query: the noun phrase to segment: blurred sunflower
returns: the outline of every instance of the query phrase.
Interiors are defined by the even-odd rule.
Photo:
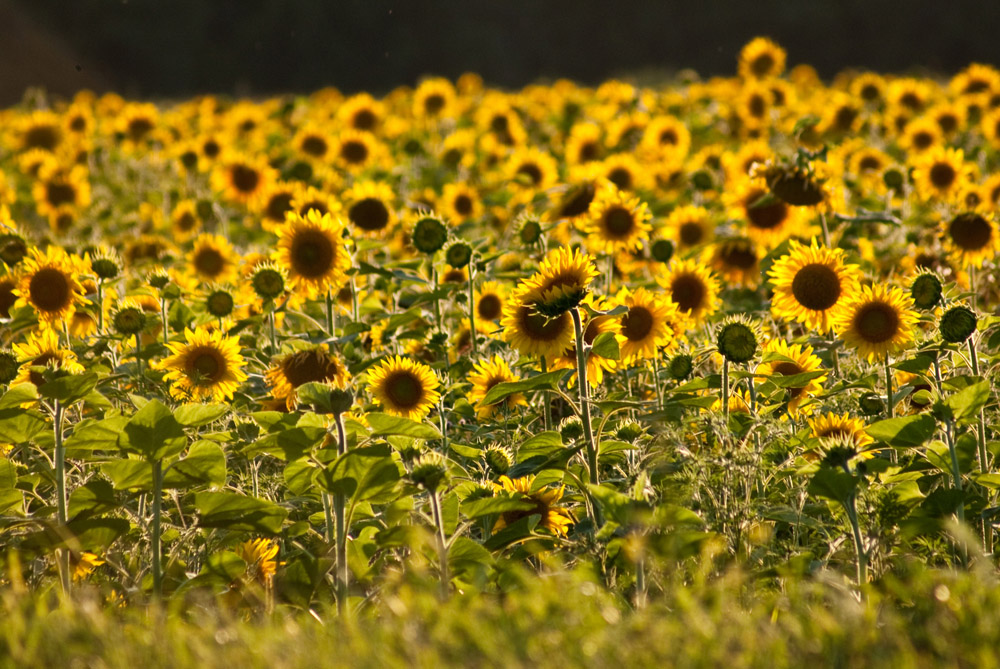
[[[497,520],[493,528],[494,533],[524,518],[535,515],[541,516],[538,526],[560,536],[565,536],[574,520],[568,509],[557,504],[562,498],[564,489],[544,488],[534,489],[535,476],[531,475],[512,479],[504,474],[499,480],[496,490],[519,496],[533,504],[533,508],[529,510],[505,512]]]
[[[503,315],[507,299],[507,287],[497,281],[487,281],[480,284],[474,295],[474,300],[476,315],[476,323],[477,329],[486,334],[490,333],[497,329],[499,322]]]
[[[963,150],[936,146],[919,156],[913,163],[912,177],[918,193],[925,200],[937,199],[943,201],[950,201],[970,179],[973,167],[964,162]]]
[[[154,364],[154,368],[166,371],[163,380],[170,383],[170,396],[176,399],[200,401],[228,401],[248,377],[242,370],[244,364],[237,337],[227,337],[221,329],[210,330],[204,326],[195,330],[185,329],[184,342],[172,342],[165,345],[172,354]]]
[[[730,285],[737,285],[749,288],[755,288],[761,281],[760,261],[763,255],[753,241],[744,237],[718,239],[706,252],[704,256],[713,269]]]
[[[500,383],[519,381],[519,377],[513,372],[507,362],[498,355],[494,355],[491,359],[477,362],[467,377],[472,386],[468,394],[468,401],[476,407],[477,415],[480,420],[492,418],[500,416],[514,407],[527,405],[524,395],[516,392],[497,403],[487,405],[482,402],[489,390]]]
[[[710,242],[715,235],[715,223],[709,211],[703,207],[687,205],[675,208],[665,220],[662,235],[675,243],[678,252],[682,253]]]
[[[963,267],[981,267],[985,261],[993,259],[1000,248],[1000,236],[993,214],[988,212],[966,211],[956,215],[949,220],[942,220],[940,225],[941,235],[953,258]]]
[[[846,345],[857,350],[859,354],[870,361],[879,360],[904,350],[913,342],[915,325],[920,317],[914,309],[912,297],[898,287],[875,284],[871,286],[865,286],[846,299],[833,318],[833,326]]]
[[[271,585],[279,564],[276,558],[280,546],[275,542],[266,538],[258,538],[243,542],[236,548],[236,553],[246,564],[246,574],[249,579],[256,582],[263,587],[267,587]]]
[[[456,100],[456,92],[454,86],[447,79],[436,77],[423,80],[414,92],[413,97],[413,117],[437,120],[450,117],[453,113]]]
[[[860,269],[855,265],[843,263],[844,250],[820,246],[814,238],[808,247],[794,240],[789,243],[789,252],[776,260],[768,272],[774,291],[771,303],[771,310],[775,317],[799,322],[819,332],[826,332],[831,329],[832,321],[841,305],[857,291],[861,275]]]
[[[786,51],[770,39],[763,37],[756,37],[743,47],[739,55],[738,66],[739,75],[744,78],[755,79],[764,79],[778,76],[784,71],[786,58]]]
[[[52,327],[71,317],[79,304],[87,303],[79,276],[89,269],[84,267],[82,260],[68,255],[61,247],[51,245],[43,252],[33,247],[21,265],[19,285],[14,292],[19,297],[15,306],[29,305],[37,312],[40,323]]]
[[[479,192],[471,184],[459,182],[445,184],[441,195],[437,202],[437,207],[445,217],[457,223],[479,218],[483,212],[483,206]]]
[[[593,251],[611,254],[623,251],[632,251],[641,248],[642,242],[648,238],[651,227],[649,223],[651,215],[646,204],[613,186],[609,185],[598,192],[589,207],[589,211],[583,227],[588,236],[588,245]]]
[[[819,357],[814,355],[812,347],[798,344],[790,345],[783,339],[775,338],[766,343],[762,351],[764,361],[757,367],[756,374],[768,377],[778,374],[785,376],[792,376],[822,371],[822,363]],[[814,406],[808,401],[822,391],[823,384],[827,378],[827,374],[822,374],[799,385],[784,388],[788,394],[788,413],[793,416],[812,413]]]
[[[387,184],[370,181],[361,181],[356,183],[344,193],[343,198],[347,207],[347,216],[353,226],[362,234],[373,236],[383,236],[396,221],[396,215],[393,205],[395,196],[392,190]]]
[[[296,409],[298,399],[296,391],[299,386],[310,382],[331,383],[343,389],[349,380],[349,374],[345,365],[338,357],[330,352],[326,344],[312,346],[278,357],[265,372],[264,377],[274,399],[284,401],[289,411]]]
[[[236,154],[222,160],[220,165],[212,172],[212,184],[216,191],[220,193],[229,200],[243,204],[248,204],[263,193],[275,179],[275,172],[263,159]]]
[[[438,379],[430,367],[422,363],[404,357],[397,356],[383,360],[377,367],[368,371],[368,386],[377,404],[381,405],[386,413],[416,420],[424,418],[440,399]]]
[[[43,375],[32,368],[42,367],[61,370],[73,374],[81,374],[86,370],[78,361],[76,354],[72,351],[61,347],[59,334],[55,330],[48,329],[38,331],[29,335],[25,342],[13,344],[12,349],[20,366],[18,373],[11,385],[30,383],[40,387],[45,381]]]
[[[717,309],[719,286],[718,282],[707,267],[695,259],[683,260],[672,260],[666,270],[656,276],[657,283],[666,290],[670,299],[688,320],[688,327],[698,326]]]
[[[744,234],[764,248],[773,248],[789,237],[800,234],[803,220],[802,208],[790,205],[771,193],[766,183],[761,179],[745,179],[727,196],[730,206],[729,216],[745,222]]]
[[[220,235],[204,233],[196,238],[188,258],[189,265],[192,272],[200,281],[208,283],[223,283],[235,280],[238,274],[239,256],[229,241]]]
[[[663,299],[644,288],[640,287],[633,290],[624,288],[614,297],[617,303],[629,309],[620,317],[618,338],[621,358],[628,365],[643,359],[651,359],[659,355],[658,349],[662,347],[669,350],[675,347],[679,337],[683,336],[683,318],[677,305],[671,299]]]
[[[346,279],[346,271],[351,267],[351,257],[345,245],[342,224],[328,214],[321,215],[314,209],[304,216],[296,213],[290,213],[281,229],[276,249],[276,259],[279,266],[285,269],[292,284],[311,294],[328,290],[338,291]]]

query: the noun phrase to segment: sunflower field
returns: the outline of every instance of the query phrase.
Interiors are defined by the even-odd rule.
[[[743,47],[735,76],[643,87],[614,79],[591,89],[564,80],[511,92],[489,88],[474,74],[396,89],[381,98],[326,89],[307,95],[245,101],[212,96],[159,104],[81,93],[69,101],[34,95],[0,115],[0,605],[8,622],[0,646],[14,664],[76,658],[103,666],[147,665],[142,648],[160,647],[156,667],[216,662],[389,665],[588,663],[798,665],[819,659],[906,666],[973,656],[970,666],[997,665],[997,549],[1000,543],[1000,415],[992,379],[999,360],[1000,69],[977,63],[944,80],[849,71],[824,84],[808,64],[787,69],[782,47],[759,37]]]

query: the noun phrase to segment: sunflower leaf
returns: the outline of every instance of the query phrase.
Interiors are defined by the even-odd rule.
[[[118,439],[119,445],[123,450],[139,454],[151,462],[177,454],[186,446],[187,438],[181,424],[174,416],[172,411],[157,399],[153,399],[134,414],[125,425]]]
[[[936,422],[933,417],[927,414],[909,416],[886,419],[875,423],[866,428],[866,432],[875,439],[894,447],[912,447],[921,445],[933,435],[936,428]]]
[[[199,526],[229,529],[235,531],[261,532],[271,534],[278,534],[288,513],[286,509],[267,501],[231,492],[203,492],[195,494],[195,506],[199,515],[198,522]]]
[[[67,406],[86,397],[95,387],[98,381],[98,374],[90,372],[79,374],[68,374],[42,384],[38,389],[39,394],[47,399],[56,400]]]
[[[614,333],[608,332],[604,332],[597,336],[594,341],[591,348],[593,353],[601,357],[612,360],[620,360],[620,351],[618,343]]]
[[[491,405],[497,403],[513,394],[542,389],[555,389],[567,370],[558,370],[541,374],[519,381],[498,383],[489,390],[481,402],[482,405]]]
[[[472,519],[495,514],[518,511],[526,511],[534,508],[536,504],[525,499],[511,496],[496,496],[476,499],[462,503],[461,508],[467,518]]]
[[[223,449],[218,445],[210,441],[202,440],[193,444],[184,458],[173,463],[167,470],[164,476],[163,487],[167,489],[182,488],[205,484],[216,485],[224,485],[226,478],[226,458]]]
[[[944,402],[953,411],[955,421],[960,421],[968,417],[977,415],[988,400],[990,395],[990,381],[982,379],[947,397]]]
[[[769,376],[768,380],[778,387],[783,388],[799,388],[807,385],[811,381],[827,374],[826,370],[815,370],[786,376],[777,374]]]
[[[427,440],[442,439],[441,433],[433,426],[406,418],[382,413],[370,413],[366,417],[372,430],[372,436],[398,435]]]
[[[188,427],[200,427],[216,421],[221,418],[229,411],[229,407],[224,404],[207,404],[190,403],[179,406],[174,412],[174,416],[181,425]]]

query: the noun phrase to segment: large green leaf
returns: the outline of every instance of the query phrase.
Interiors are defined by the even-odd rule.
[[[288,514],[287,510],[271,502],[231,492],[201,492],[195,494],[195,506],[198,512],[198,525],[204,527],[223,528],[236,531],[259,532],[274,534],[280,533],[283,522]]]
[[[0,398],[0,410],[14,408],[18,408],[25,404],[32,403],[38,398],[38,393],[36,387],[33,383],[25,383],[12,386]]]
[[[183,427],[174,416],[170,409],[156,398],[148,402],[129,419],[119,437],[119,444],[124,450],[138,454],[150,461],[160,460],[183,451],[187,441]]]
[[[204,439],[193,444],[184,458],[173,463],[165,472],[163,483],[163,488],[185,488],[198,485],[224,485],[226,478],[226,457],[222,448],[216,443]]]
[[[921,445],[929,439],[935,433],[936,423],[933,417],[927,414],[915,415],[886,419],[870,425],[866,430],[869,435],[875,439],[894,447],[912,447]]]
[[[5,442],[13,444],[21,444],[30,442],[40,433],[46,430],[51,430],[51,426],[44,416],[35,410],[14,408],[0,410],[0,439]]]
[[[973,383],[961,390],[945,398],[944,402],[952,411],[955,420],[960,421],[966,418],[977,415],[989,398],[991,389],[989,380],[984,379]]]
[[[77,459],[85,459],[94,451],[117,451],[119,437],[128,421],[124,416],[116,415],[102,420],[86,419],[77,424],[64,443],[67,457]]]
[[[190,403],[179,406],[174,412],[174,416],[181,425],[188,427],[199,427],[216,421],[225,416],[229,410],[229,406],[222,404],[211,404]]]
[[[808,488],[809,493],[819,497],[829,499],[844,505],[856,489],[858,482],[857,477],[839,469],[826,466],[821,466],[815,473],[810,481]]]
[[[151,463],[145,460],[133,459],[121,459],[101,464],[101,471],[111,479],[112,484],[116,490],[137,490],[148,492],[152,490],[153,484]]]
[[[372,436],[399,435],[428,440],[441,439],[442,435],[436,428],[430,425],[405,418],[382,413],[371,413],[366,416],[368,422],[372,429]]]
[[[324,469],[318,478],[318,482],[327,492],[343,494],[352,500],[352,505],[362,501],[378,503],[391,499],[391,493],[400,477],[398,465],[391,455],[391,451],[388,446],[380,445],[371,447],[355,449],[340,457]]]
[[[592,345],[592,352],[597,355],[606,359],[617,360],[620,358],[620,350],[618,342],[614,333],[610,332],[604,332],[597,336]]]
[[[42,384],[38,389],[39,395],[45,398],[59,401],[67,406],[86,397],[95,388],[99,378],[98,374],[91,372],[77,374],[68,374]]]
[[[103,514],[115,509],[119,506],[114,490],[111,484],[101,479],[95,478],[86,484],[75,489],[70,496],[68,509],[69,517],[73,518],[84,512],[89,512],[93,514]]]
[[[519,511],[528,511],[536,507],[536,504],[521,497],[502,496],[488,497],[462,502],[461,509],[465,516],[470,519],[474,519],[487,515]]]
[[[489,390],[481,402],[484,406],[495,404],[513,394],[543,389],[555,389],[567,370],[558,370],[534,376],[524,380],[509,382],[498,383]]]

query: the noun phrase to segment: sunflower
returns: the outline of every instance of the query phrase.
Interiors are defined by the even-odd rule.
[[[39,170],[38,179],[32,187],[32,196],[35,201],[37,211],[40,216],[47,217],[58,212],[64,207],[71,207],[75,209],[85,209],[92,201],[88,169],[80,164],[67,169],[54,164],[43,166]]]
[[[931,118],[923,117],[911,121],[907,124],[898,140],[899,146],[904,149],[911,155],[916,155],[927,151],[934,147],[943,145],[944,139],[944,134],[935,120]]]
[[[566,247],[561,247],[548,253],[540,264],[536,273],[522,284],[523,290],[522,299],[533,304],[542,305],[547,309],[559,311],[562,306],[564,311],[578,305],[585,295],[591,282],[599,275],[591,256],[578,250],[572,250]]]
[[[625,251],[634,251],[640,249],[643,241],[649,237],[651,215],[646,204],[609,184],[599,192],[590,205],[588,217],[583,227],[588,236],[588,244],[592,250],[609,254]]]
[[[262,158],[252,158],[248,156],[234,155],[222,161],[213,173],[212,178],[213,187],[231,201],[246,204],[258,197],[264,192],[275,179],[275,172]]]
[[[677,305],[669,299],[663,299],[641,287],[633,291],[623,288],[615,298],[617,303],[628,308],[627,312],[620,317],[618,341],[621,359],[628,364],[644,359],[650,359],[658,356],[658,347],[670,349],[675,347],[679,337],[683,337],[684,319]]]
[[[507,289],[505,285],[494,281],[486,281],[481,284],[474,294],[474,300],[477,329],[484,333],[490,333],[497,329],[498,323],[503,315],[507,299]]]
[[[298,186],[293,182],[275,181],[252,202],[252,210],[261,216],[262,227],[271,232],[277,231],[280,225],[284,223],[286,214],[293,210],[293,201],[298,193]]]
[[[395,196],[392,190],[387,184],[368,181],[356,182],[342,197],[347,204],[347,216],[351,223],[360,233],[372,236],[382,236],[396,222],[396,214],[393,207]]]
[[[481,420],[495,417],[514,407],[527,405],[524,395],[520,393],[510,395],[498,403],[486,405],[482,402],[489,390],[499,383],[516,382],[519,378],[511,369],[507,362],[495,354],[491,360],[484,360],[474,364],[472,372],[468,375],[467,379],[472,385],[467,398],[470,404],[476,405],[477,415]]]
[[[756,37],[744,46],[739,55],[738,72],[741,77],[748,79],[764,79],[778,76],[784,71],[786,58],[786,51],[770,39],[763,37]]]
[[[407,358],[396,356],[384,360],[375,368],[368,372],[368,386],[375,400],[389,414],[417,420],[424,418],[440,399],[439,382],[431,368],[424,364]]]
[[[417,118],[432,119],[436,120],[450,117],[453,113],[456,97],[455,87],[447,79],[436,77],[423,80],[414,92],[413,97],[413,115]]]
[[[973,167],[964,163],[964,154],[962,150],[936,146],[927,151],[914,161],[912,177],[919,195],[926,200],[937,199],[948,201],[960,191],[963,185],[969,181]]]
[[[531,475],[512,479],[506,475],[499,477],[499,485],[496,485],[496,490],[519,496],[535,506],[529,510],[504,512],[497,520],[493,528],[494,533],[522,519],[535,515],[541,516],[538,526],[560,536],[566,536],[568,529],[574,522],[573,515],[564,507],[556,505],[563,497],[563,488],[542,488],[534,489],[535,476]]]
[[[352,173],[357,173],[377,164],[384,154],[384,147],[371,133],[354,130],[344,130],[337,138],[334,144],[333,151],[334,163],[342,169]]]
[[[15,293],[19,298],[15,306],[29,305],[34,308],[41,323],[52,326],[70,318],[79,304],[87,303],[79,276],[89,270],[81,259],[69,255],[59,247],[51,245],[43,252],[33,248],[24,260],[20,273],[20,279]]]
[[[204,233],[195,239],[192,250],[188,258],[190,267],[194,274],[201,282],[223,283],[235,280],[238,270],[239,256],[228,240],[220,235]]]
[[[862,288],[847,299],[834,317],[833,325],[839,336],[847,346],[857,349],[859,354],[871,361],[884,358],[905,349],[914,340],[914,326],[919,317],[914,309],[912,297],[898,287],[875,284]]]
[[[820,371],[823,367],[820,358],[814,354],[812,347],[796,344],[790,345],[782,339],[775,338],[766,343],[762,351],[764,362],[757,367],[756,374],[769,377],[775,374],[790,376]],[[808,401],[821,391],[827,376],[824,374],[805,382],[803,385],[785,388],[789,395],[787,412],[793,416],[800,414],[810,414],[814,406]]]
[[[81,374],[86,370],[77,360],[76,354],[71,350],[60,348],[60,336],[55,330],[45,329],[29,335],[26,341],[20,344],[13,344],[12,349],[20,365],[19,373],[10,385],[30,383],[40,387],[45,381],[43,375],[32,368],[41,367],[60,370],[73,374]]]
[[[672,211],[664,223],[663,235],[674,242],[678,251],[682,253],[710,242],[714,236],[715,224],[708,210],[699,206],[679,206]]]
[[[457,223],[479,218],[483,212],[483,206],[479,192],[472,186],[466,183],[449,183],[444,186],[442,194],[437,201],[437,207],[445,217]]]
[[[340,388],[345,387],[349,379],[349,375],[345,365],[338,357],[330,353],[325,343],[290,353],[277,358],[263,375],[272,395],[276,400],[284,400],[289,411],[294,410],[297,404],[297,388],[306,383],[312,382],[331,383]]]
[[[665,115],[654,117],[646,127],[640,144],[641,148],[647,150],[651,155],[683,158],[687,156],[691,142],[690,133],[682,121],[672,116]]]
[[[993,258],[1000,249],[1000,237],[993,214],[987,212],[967,211],[956,215],[949,220],[942,220],[940,225],[941,235],[952,256],[961,267],[981,267],[984,262]]]
[[[299,128],[291,140],[291,144],[300,156],[310,162],[316,162],[321,164],[326,161],[331,153],[331,141],[327,130],[311,123],[307,123]]]
[[[370,94],[363,93],[353,96],[344,101],[337,111],[337,118],[342,124],[354,129],[362,131],[374,132],[378,131],[385,116],[385,109],[383,103],[376,101]]]
[[[279,545],[271,540],[263,537],[243,542],[236,548],[236,553],[246,564],[246,577],[264,587],[269,587],[276,573],[279,562],[275,559],[279,550]]]
[[[195,234],[201,225],[201,221],[198,215],[198,211],[197,203],[191,199],[181,199],[174,207],[170,217],[171,223],[171,230],[174,240],[181,242],[185,241]]]
[[[845,264],[843,260],[844,250],[819,246],[815,238],[808,247],[794,240],[789,243],[789,253],[775,260],[768,274],[774,289],[771,305],[771,310],[775,317],[799,322],[819,332],[828,332],[839,307],[857,291],[861,275],[860,269],[855,265]]]
[[[771,193],[766,183],[761,179],[744,179],[728,197],[731,217],[745,222],[744,234],[765,248],[773,248],[786,239],[800,232],[803,219],[802,208],[790,205]]]
[[[221,328],[210,330],[204,326],[195,330],[185,329],[185,341],[166,343],[171,355],[153,364],[155,368],[165,370],[164,381],[170,382],[170,396],[176,399],[200,401],[221,401],[230,400],[239,387],[248,377],[242,370],[244,364],[237,337],[227,337]]]
[[[522,287],[517,290],[506,303],[501,323],[503,330],[503,338],[523,355],[536,355],[552,358],[560,355],[571,346],[574,338],[574,324],[568,311],[550,319],[536,312],[533,302],[525,301],[525,289]]]
[[[544,190],[553,186],[558,178],[558,165],[555,159],[547,153],[537,148],[519,148],[512,153],[504,167],[504,171],[509,182],[518,187],[534,190]]]
[[[293,285],[304,288],[310,294],[330,289],[336,292],[346,279],[346,272],[351,266],[351,257],[345,245],[342,224],[328,214],[321,215],[314,209],[304,216],[294,213],[289,214],[280,234],[277,244],[277,263],[286,270]]]
[[[850,440],[856,448],[860,449],[874,442],[873,438],[865,431],[865,425],[863,421],[846,413],[840,415],[832,413],[827,413],[807,420],[813,437],[821,439],[838,437]]]
[[[690,327],[699,325],[717,310],[719,287],[718,282],[709,269],[695,259],[683,260],[674,259],[669,265],[664,273],[659,274],[656,278],[657,283],[667,290],[670,299],[687,319]]]
[[[574,123],[565,142],[564,157],[567,165],[571,167],[588,163],[601,159],[604,152],[602,144],[603,132],[601,126],[592,122]]]
[[[101,559],[98,555],[88,551],[70,551],[70,564],[72,571],[72,580],[77,581],[82,580],[90,576],[98,566],[105,564],[105,560]]]
[[[716,272],[730,285],[738,285],[748,288],[755,288],[759,283],[761,279],[760,261],[763,255],[756,244],[748,238],[742,237],[720,239],[709,248],[703,256]]]
[[[561,192],[557,199],[556,205],[546,213],[546,217],[551,220],[572,222],[585,220],[589,215],[590,207],[597,195],[598,185],[595,179],[585,179],[580,181],[554,189]]]
[[[598,177],[605,179],[621,190],[628,191],[638,191],[648,188],[651,184],[649,169],[640,164],[636,158],[630,153],[617,153],[611,155],[599,162],[594,164],[593,169]],[[675,161],[670,160],[663,160],[662,163],[669,164]]]
[[[146,150],[149,140],[153,136],[159,122],[159,111],[155,105],[149,103],[137,104],[127,104],[116,120],[116,131],[121,140],[123,150],[128,153],[138,153]]]
[[[860,99],[866,104],[871,105],[875,105],[883,101],[886,95],[886,83],[882,76],[875,73],[867,72],[860,74],[850,81],[849,91],[852,96]]]
[[[952,94],[958,96],[973,96],[988,92],[1000,92],[1000,71],[990,65],[973,63],[954,76],[949,83],[949,89]]]

